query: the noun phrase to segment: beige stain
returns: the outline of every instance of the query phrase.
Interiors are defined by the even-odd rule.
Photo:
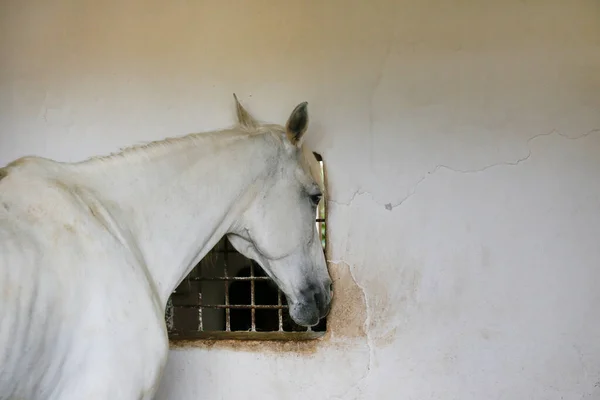
[[[373,339],[373,343],[374,343],[376,347],[381,348],[386,347],[392,345],[395,341],[397,337],[398,331],[398,327],[393,327],[393,328],[386,332],[386,333],[379,335]]]
[[[365,284],[365,289],[369,294],[370,316],[368,330],[371,342],[376,348],[391,346],[406,327],[411,315],[419,305],[417,296],[421,288],[422,275],[416,264],[406,264],[403,269],[397,269],[396,284],[391,287],[388,282],[383,282],[379,280],[371,280]],[[392,268],[381,268],[388,271]]]

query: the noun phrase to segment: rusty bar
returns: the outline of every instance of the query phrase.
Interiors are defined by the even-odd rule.
[[[252,278],[250,282],[251,284],[251,331],[254,332],[256,331],[255,316],[255,290],[254,269],[254,265],[251,261],[250,266],[250,277]]]
[[[226,331],[230,333],[230,317],[229,298],[229,285],[227,280],[224,281],[225,291],[225,302],[226,324]],[[227,250],[224,253],[224,277],[228,277],[227,266],[228,259],[228,255]],[[227,249],[228,245],[228,241],[225,239],[224,243],[225,251]]]
[[[279,323],[278,331],[282,332],[283,330],[283,313],[282,308],[279,308],[278,311],[278,325]],[[281,290],[278,289],[278,306],[282,306],[282,303]]]
[[[198,328],[197,330],[201,332],[203,331],[203,321],[202,308],[203,310],[202,301],[202,295],[201,290],[198,294]]]
[[[201,308],[207,308],[228,309],[226,308],[235,309],[275,309],[273,310],[280,309],[285,309],[289,307],[286,305],[253,305],[255,306],[244,304],[239,305],[229,304],[226,305],[222,304],[209,304],[205,305],[202,305]],[[198,305],[181,305],[177,308],[198,308]]]
[[[288,331],[280,332],[275,331],[265,332],[256,331],[252,333],[245,331],[237,331],[227,332],[221,330],[217,331],[209,331],[199,332],[191,331],[180,334],[172,335],[170,343],[174,348],[188,348],[189,344],[188,340],[194,340],[198,339],[205,340],[239,340],[262,341],[307,341],[322,338],[326,332],[313,332],[309,333],[304,331],[286,332]]]
[[[173,298],[169,297],[166,308],[166,324],[168,332],[173,331],[174,323],[173,316],[174,318],[174,310],[173,306],[172,299]]]
[[[190,281],[241,281],[262,280],[271,280],[271,278],[269,277],[262,277],[258,276],[253,278],[249,277],[242,277],[229,276],[225,277],[206,277],[202,278],[196,277],[189,278]]]
[[[200,282],[197,287],[198,291],[198,322],[197,331],[202,332],[204,331],[203,322],[203,310],[202,285]],[[197,268],[197,272],[198,280],[200,281],[202,277],[202,271],[203,273],[202,266],[202,259],[195,268]],[[188,276],[188,285],[191,279]]]

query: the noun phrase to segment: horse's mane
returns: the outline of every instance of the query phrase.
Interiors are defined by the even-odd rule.
[[[284,127],[277,125],[262,125],[255,128],[251,128],[240,125],[233,126],[235,127],[196,133],[190,133],[185,135],[157,140],[121,148],[119,151],[107,154],[108,155],[93,156],[75,164],[87,164],[95,162],[106,162],[117,159],[132,159],[136,157],[146,158],[150,155],[154,155],[164,150],[180,147],[203,146],[209,150],[215,145],[225,142],[232,142],[253,136],[272,133],[285,132]]]

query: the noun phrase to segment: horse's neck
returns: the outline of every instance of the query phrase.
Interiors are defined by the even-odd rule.
[[[225,234],[264,182],[268,150],[264,140],[257,136],[234,139],[225,137],[213,139],[193,145],[173,145],[172,151],[167,144],[154,154],[149,152],[145,155],[118,156],[105,160],[90,161],[91,165],[80,169],[88,171],[82,174],[89,181],[85,184],[98,194],[103,204],[119,223],[141,256],[156,287],[162,304],[166,304],[167,298],[179,283]]]

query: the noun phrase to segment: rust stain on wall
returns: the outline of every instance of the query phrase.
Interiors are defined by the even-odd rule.
[[[367,310],[365,294],[355,281],[350,271],[350,267],[344,263],[332,264],[329,269],[334,283],[334,298],[332,302],[332,308],[328,322],[328,333],[335,337],[346,338],[359,338],[366,337],[365,324],[367,316]]]
[[[373,342],[378,348],[385,347],[391,345],[395,342],[397,335],[398,327],[393,327],[392,329],[381,335],[376,336],[373,340]]]
[[[322,344],[323,338],[311,340],[218,340],[209,340],[205,339],[191,340],[170,340],[170,349],[189,349],[193,348],[208,349],[217,349],[247,352],[272,353],[293,353],[305,356],[312,356]]]

